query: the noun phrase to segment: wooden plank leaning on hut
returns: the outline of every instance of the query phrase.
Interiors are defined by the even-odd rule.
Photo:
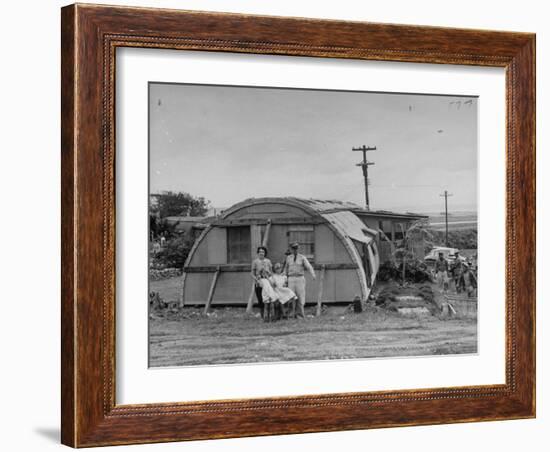
[[[219,275],[221,271],[221,269],[218,265],[216,272],[214,274],[207,299],[205,305],[204,312],[205,316],[208,312],[214,295],[215,289]]]

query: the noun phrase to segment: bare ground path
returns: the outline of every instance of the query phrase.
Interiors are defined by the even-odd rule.
[[[477,353],[477,338],[476,317],[444,319],[432,316],[405,316],[382,309],[373,307],[360,314],[355,314],[345,307],[334,306],[327,309],[321,317],[312,317],[313,308],[306,309],[306,319],[284,320],[272,323],[264,323],[259,318],[246,315],[244,308],[216,308],[207,316],[201,315],[201,310],[189,307],[165,317],[152,316],[150,320],[150,367],[171,366],[316,360],[325,359],[354,359],[361,358]]]

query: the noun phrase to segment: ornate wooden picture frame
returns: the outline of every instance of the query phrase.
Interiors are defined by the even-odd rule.
[[[62,443],[75,447],[189,440],[493,420],[535,417],[535,38],[534,34],[397,25],[87,5],[76,5],[62,8]],[[497,385],[333,394],[306,396],[133,405],[115,404],[115,113],[114,103],[116,48],[133,47],[355,59],[502,67],[506,75],[506,383]]]

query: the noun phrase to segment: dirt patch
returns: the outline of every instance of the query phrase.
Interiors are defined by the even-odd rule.
[[[256,310],[253,315],[246,314],[244,307],[213,307],[207,316],[201,307],[179,307],[179,297],[181,293],[181,277],[151,282],[150,290],[156,290],[163,302],[163,308],[150,310],[149,362],[152,367],[297,361],[439,355],[477,353],[477,309],[470,309],[467,315],[461,315],[460,304],[451,299],[459,314],[451,316],[441,314],[441,306],[447,301],[435,285],[423,284],[404,288],[394,286],[394,282],[376,287],[375,296],[385,290],[388,299],[376,306],[374,301],[366,304],[361,313],[353,313],[353,305],[323,306],[323,314],[316,318],[314,305],[306,307],[306,318],[264,323]],[[430,311],[429,315],[413,310],[423,307]],[[411,311],[398,312],[402,307]],[[468,306],[474,307],[475,303],[468,302]]]
[[[328,308],[321,317],[313,317],[314,308],[306,308],[306,318],[264,323],[260,318],[246,315],[244,308],[230,308],[214,309],[212,316],[204,316],[196,308],[183,308],[177,313],[170,313],[166,317],[154,316],[150,319],[150,366],[167,366],[323,360],[330,359],[354,359],[380,357],[415,356],[477,352],[477,334],[476,321],[471,319],[442,320],[431,316],[406,316],[379,308],[370,307],[359,315],[347,310]]]

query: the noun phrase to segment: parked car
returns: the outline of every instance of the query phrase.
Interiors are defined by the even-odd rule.
[[[429,266],[433,266],[438,258],[440,253],[443,253],[444,258],[446,259],[449,264],[453,264],[456,260],[456,256],[459,250],[455,248],[443,247],[434,247],[424,258],[425,263],[429,265]],[[466,261],[466,257],[458,255],[461,261]]]

